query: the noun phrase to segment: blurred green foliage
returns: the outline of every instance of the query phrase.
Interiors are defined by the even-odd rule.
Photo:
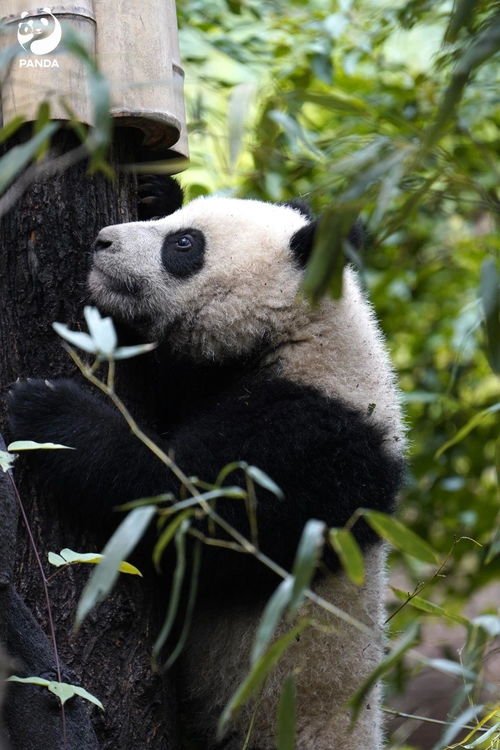
[[[325,219],[326,241],[309,271],[307,290],[313,295],[335,287],[335,263],[324,253],[351,249],[337,239],[343,217],[361,213],[369,233],[362,264],[362,275],[390,345],[403,393],[410,438],[410,470],[399,517],[430,544],[446,562],[441,571],[398,552],[391,553],[394,569],[403,570],[409,588],[427,580],[424,598],[458,615],[478,589],[500,577],[499,509],[500,295],[499,277],[500,241],[497,231],[500,124],[498,59],[500,16],[494,2],[410,0],[361,0],[268,2],[225,0],[181,0],[178,4],[183,62],[185,69],[192,166],[181,178],[190,198],[216,190],[224,194],[275,201],[304,196]],[[390,621],[394,631],[403,630],[419,611],[407,606]],[[498,613],[498,601],[492,601],[490,611]],[[418,615],[429,619],[432,606]]]
[[[191,136],[192,166],[181,178],[190,197],[214,191],[276,201],[299,196],[308,198],[317,212],[360,209],[370,235],[363,261],[363,277],[389,341],[407,409],[411,446],[411,471],[402,506],[402,517],[444,555],[456,537],[467,534],[486,546],[491,539],[499,507],[495,445],[499,431],[498,413],[487,414],[463,439],[436,458],[436,452],[478,413],[500,401],[500,382],[489,363],[480,288],[482,264],[498,263],[500,244],[496,230],[500,114],[497,59],[490,57],[469,75],[460,102],[431,148],[425,148],[460,65],[478,45],[478,39],[499,30],[493,3],[408,2],[373,1],[255,2],[184,0],[178,4]],[[455,547],[455,560],[443,585],[453,595],[468,596],[472,589],[499,573],[499,558],[481,566],[486,550],[464,541]],[[497,352],[500,341],[490,341]]]

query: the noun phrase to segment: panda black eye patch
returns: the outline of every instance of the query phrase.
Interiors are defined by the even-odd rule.
[[[170,275],[181,278],[186,278],[192,275],[201,269],[204,263],[205,241],[203,233],[199,230],[192,228],[187,228],[167,235],[164,239],[161,252],[163,266]]]

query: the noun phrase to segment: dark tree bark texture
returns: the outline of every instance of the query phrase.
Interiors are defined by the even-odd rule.
[[[117,170],[114,182],[100,174],[89,176],[82,162],[56,177],[33,184],[10,213],[0,221],[0,386],[4,394],[15,378],[79,376],[50,325],[54,320],[65,322],[73,328],[82,328],[82,309],[86,299],[86,280],[91,245],[102,226],[136,219],[136,181],[134,175]],[[62,569],[48,584],[64,681],[81,685],[103,701],[105,712],[76,697],[66,703],[67,750],[138,750],[174,750],[177,746],[175,695],[170,683],[152,672],[150,654],[163,614],[153,599],[157,581],[122,575],[112,596],[93,612],[76,635],[72,630],[77,601],[90,572],[84,565]],[[0,638],[15,666],[16,675],[57,679],[41,577],[23,523],[18,518],[17,501],[5,477],[0,486]],[[9,683],[5,719],[11,750],[55,750],[64,749],[61,712],[58,700],[42,687]],[[47,553],[67,547],[84,552],[101,550],[103,540],[97,534],[70,524],[57,507],[36,490],[19,460],[14,474],[47,576],[54,572],[47,563]],[[134,158],[135,139],[130,130],[117,131],[111,163],[115,165]],[[58,155],[75,146],[72,134],[63,132],[54,139],[52,150]],[[0,428],[8,438],[2,402]]]

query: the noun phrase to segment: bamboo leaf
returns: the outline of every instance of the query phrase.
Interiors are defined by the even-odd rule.
[[[266,604],[257,629],[251,654],[251,664],[255,663],[265,651],[274,636],[277,627],[290,601],[293,589],[294,581],[293,577],[289,576],[282,581],[276,589]]]
[[[473,430],[489,415],[500,411],[500,402],[498,402],[475,415],[448,441],[439,448],[435,455],[436,459],[440,457],[444,452],[454,445],[460,442]]]
[[[357,719],[363,703],[369,692],[378,680],[394,666],[400,662],[405,653],[419,642],[419,629],[418,624],[414,623],[407,631],[404,636],[395,646],[392,650],[379,664],[356,691],[350,699],[348,703],[352,710],[352,722],[354,723]]]
[[[190,524],[189,518],[184,518],[177,531],[175,538],[177,556],[177,560],[173,578],[170,599],[165,620],[157,639],[153,646],[152,652],[154,660],[158,660],[159,655],[163,646],[171,631],[176,619],[185,572],[186,564],[185,536]]]
[[[70,698],[77,695],[94,704],[104,711],[104,707],[100,700],[83,688],[78,686],[67,683],[55,681],[50,681],[40,677],[35,676],[23,678],[14,675],[7,678],[7,681],[20,683],[31,684],[44,687],[57,696],[63,705]]]
[[[38,133],[25,143],[15,146],[7,151],[5,155],[0,158],[0,194],[3,193],[10,184],[35,157],[40,148],[47,142],[60,126],[58,122],[50,122]]]
[[[264,472],[256,466],[248,466],[245,470],[246,473],[251,479],[262,487],[270,492],[280,499],[284,499],[284,494],[280,487]]]
[[[8,450],[14,452],[20,452],[30,450],[76,450],[75,448],[68,446],[51,442],[43,443],[39,443],[35,441],[27,440],[18,440],[20,441],[15,441],[9,444]]]
[[[386,514],[377,511],[362,509],[361,514],[367,521],[372,528],[382,537],[388,541],[391,545],[405,553],[411,555],[424,562],[435,564],[439,561],[437,554],[430,546],[430,545],[418,536],[400,521]]]
[[[135,547],[141,538],[156,512],[156,508],[150,506],[133,509],[123,520],[107,543],[103,551],[104,560],[93,571],[83,591],[79,601],[75,621],[75,628],[79,627],[91,609],[106,597],[111,590],[118,576],[120,564]]]
[[[309,586],[311,582],[323,548],[325,535],[326,525],[320,520],[310,519],[304,527],[297,551],[293,567],[292,574],[294,581],[289,606],[289,612],[291,616],[296,613],[302,603],[305,591]]]
[[[289,675],[284,684],[281,694],[278,708],[277,727],[277,750],[295,750],[296,742],[296,734],[295,730],[296,720],[296,702],[295,683],[293,675]]]
[[[470,624],[470,620],[460,615],[453,613],[451,613],[440,606],[419,596],[412,596],[409,598],[407,593],[392,586],[390,587],[400,601],[404,601],[408,600],[407,604],[417,609],[439,617],[444,617],[463,625],[467,626]]]
[[[154,546],[153,553],[153,562],[157,571],[160,572],[160,567],[161,559],[167,547],[183,524],[194,512],[194,508],[188,508],[177,515],[168,525],[164,530]]]
[[[346,573],[353,582],[359,585],[363,584],[365,579],[364,560],[360,549],[354,537],[348,529],[333,528],[329,530],[329,539],[332,546],[337,554]]]
[[[104,555],[96,553],[82,553],[76,552],[68,548],[61,550],[59,555],[52,552],[48,552],[48,557],[49,563],[57,567],[67,565],[80,563],[89,564],[100,564],[104,559]],[[118,567],[118,571],[125,573],[142,577],[142,574],[137,567],[125,561],[121,561]]]
[[[310,621],[304,619],[270,646],[251,667],[250,671],[224,709],[219,721],[217,736],[219,741],[223,738],[226,729],[232,718],[245,702],[257,691],[273,668],[279,660],[283,653],[303,631],[306,627],[310,626]]]

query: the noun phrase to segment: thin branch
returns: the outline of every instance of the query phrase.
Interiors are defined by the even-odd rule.
[[[58,681],[62,683],[62,677],[56,636],[48,587],[48,581],[43,566],[25,510],[11,470],[6,473],[11,483],[23,520],[41,577],[45,596],[50,635],[52,642],[56,670]],[[64,750],[68,747],[66,720],[64,703],[60,701],[62,724]]]

